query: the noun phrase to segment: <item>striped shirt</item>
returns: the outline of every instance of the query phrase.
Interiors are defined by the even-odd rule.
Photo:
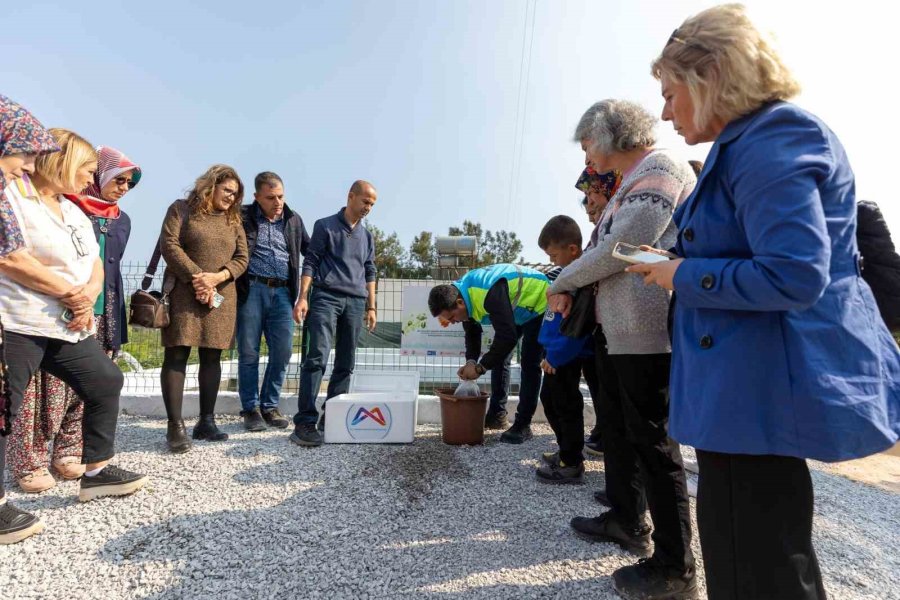
[[[10,184],[5,191],[20,227],[29,253],[52,272],[73,285],[84,285],[89,281],[95,264],[99,257],[99,249],[91,222],[77,206],[60,196],[61,221],[41,200],[37,191],[26,176]],[[61,317],[66,307],[57,299],[23,286],[0,274],[0,314],[6,329],[17,333],[76,342],[91,336],[92,332],[74,332],[67,329]]]

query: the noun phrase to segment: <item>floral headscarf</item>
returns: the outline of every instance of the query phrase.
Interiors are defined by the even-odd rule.
[[[57,151],[60,149],[51,135],[31,113],[15,102],[0,94],[0,157],[23,153],[36,154]],[[0,170],[0,256],[5,256],[24,247],[25,243],[13,210],[4,194],[8,181]]]
[[[19,104],[0,94],[0,157],[21,153],[36,154],[59,151],[60,149],[53,137],[33,115]],[[0,190],[5,189],[7,181],[0,171]]]
[[[119,218],[120,210],[117,202],[109,202],[102,199],[101,192],[102,188],[112,180],[125,172],[133,171],[131,190],[141,179],[141,169],[129,159],[120,151],[110,147],[98,146],[96,150],[98,155],[98,167],[94,177],[94,181],[79,195],[65,195],[68,199],[76,204],[86,215],[114,219]]]
[[[605,173],[599,174],[590,167],[585,168],[575,185],[576,188],[586,194],[589,192],[591,187],[595,185],[599,187],[601,192],[610,200],[617,190],[622,180],[622,173],[614,170]]]

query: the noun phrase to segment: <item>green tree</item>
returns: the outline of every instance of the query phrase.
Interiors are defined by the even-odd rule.
[[[365,226],[373,235],[375,247],[375,264],[378,278],[390,278],[403,277],[408,260],[406,253],[395,231],[389,235],[379,228],[366,222]]]
[[[461,228],[457,227],[450,227],[448,233],[451,236],[474,236],[479,245],[483,236],[483,230],[481,224],[465,220]]]
[[[522,242],[518,238],[516,232],[507,232],[503,230],[499,230],[493,233],[489,229],[485,234],[484,238],[480,246],[479,258],[482,264],[513,263],[522,261],[521,253],[523,246]]]
[[[502,230],[494,232],[484,230],[480,223],[476,223],[466,220],[461,227],[450,227],[448,233],[452,236],[466,235],[475,237],[478,250],[478,254],[475,265],[479,267],[500,263],[507,263],[522,262],[521,253],[523,246],[515,232],[509,232]]]
[[[422,231],[419,235],[414,237],[409,250],[409,266],[412,271],[414,276],[421,277],[427,276],[436,263],[436,253],[434,247],[432,232]]]

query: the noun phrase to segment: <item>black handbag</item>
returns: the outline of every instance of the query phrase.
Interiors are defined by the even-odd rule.
[[[175,278],[168,273],[164,274],[162,291],[148,291],[157,270],[161,254],[162,235],[161,234],[141,283],[141,289],[134,292],[131,297],[129,308],[129,324],[140,327],[155,329],[161,329],[166,327],[170,324],[169,309],[169,296],[175,284]],[[183,228],[189,214],[187,203],[181,200],[178,205],[178,210],[182,219],[181,223]]]
[[[141,283],[141,289],[134,292],[131,296],[129,310],[129,324],[146,328],[157,329],[166,328],[170,324],[169,311],[169,295],[174,286],[174,280],[165,276],[162,291],[148,291],[156,272],[161,254],[159,241]]]
[[[595,295],[596,283],[577,290],[568,316],[564,318],[560,325],[560,333],[568,337],[581,338],[592,335],[596,327],[596,320],[594,307],[595,303]]]

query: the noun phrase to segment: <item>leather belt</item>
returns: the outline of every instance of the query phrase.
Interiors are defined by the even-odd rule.
[[[284,287],[288,285],[288,281],[275,278],[269,278],[257,276],[252,274],[248,276],[251,281],[255,281],[263,284],[269,287],[275,288]]]

